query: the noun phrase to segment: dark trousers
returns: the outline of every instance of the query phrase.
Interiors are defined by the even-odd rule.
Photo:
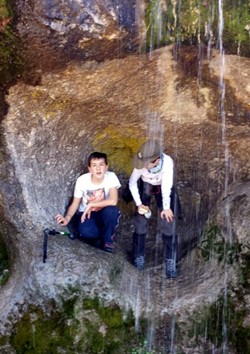
[[[164,258],[165,260],[170,259],[174,260],[175,262],[177,261],[178,251],[178,238],[177,234],[169,235],[171,236],[165,235],[163,233],[162,237],[164,246]]]
[[[175,229],[176,229],[176,219],[181,216],[179,199],[174,189],[172,189],[171,198],[171,203],[170,207],[173,212],[175,216],[174,221],[170,222],[164,219],[161,219],[161,228],[162,236],[164,244],[164,254],[165,258],[176,259],[177,255],[176,255],[178,247],[178,241]],[[145,255],[145,244],[147,229],[148,219],[145,218],[145,216],[141,215],[137,212],[134,219],[135,232],[133,236],[133,256],[134,260],[138,257]],[[155,197],[156,202],[158,209],[162,210],[162,199],[161,186],[153,186],[148,183],[144,182],[141,179],[139,185],[139,190],[142,204],[150,207],[152,197]]]
[[[115,230],[119,223],[120,213],[119,209],[115,206],[107,206],[100,210],[91,212],[91,217],[83,222],[80,221],[82,213],[78,213],[77,218],[78,216],[78,234],[80,238],[91,239],[100,239],[104,245],[108,245],[113,243],[114,236]]]

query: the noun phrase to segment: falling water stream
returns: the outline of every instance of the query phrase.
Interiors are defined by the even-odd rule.
[[[226,89],[224,77],[225,63],[225,58],[223,46],[223,31],[224,27],[223,4],[223,0],[218,0],[217,5],[213,1],[209,5],[208,18],[206,23],[207,51],[207,59],[209,60],[211,56],[211,49],[213,41],[212,23],[214,20],[214,16],[216,5],[218,11],[218,49],[220,57],[219,80],[218,87],[219,85],[220,101],[219,113],[221,124],[221,144],[224,149],[225,172],[224,185],[224,194],[226,199],[228,192],[230,161],[230,153],[227,138],[225,103],[225,91]],[[163,1],[159,0],[154,2],[150,16],[151,25],[149,51],[149,58],[152,59],[154,49],[162,46],[163,36],[163,7],[166,6]],[[146,112],[142,111],[142,116],[144,115],[147,127],[147,138],[154,139],[158,139],[163,142],[165,123],[160,116],[153,112]],[[227,314],[228,308],[227,304],[228,294],[228,274],[225,266],[224,279],[224,286],[223,297],[224,299],[222,313],[222,334],[223,342],[222,346],[223,354],[228,353],[228,343]],[[197,72],[197,78],[198,96],[202,86],[203,48],[200,32],[201,30],[200,15],[198,21],[197,48],[198,65]],[[175,331],[176,321],[174,315],[171,316],[168,337],[169,339],[164,352],[172,354],[176,353],[175,343],[175,339]],[[148,308],[146,312],[149,317],[154,305],[151,293],[152,289],[152,273],[148,272],[145,276],[145,285],[146,299]],[[147,337],[148,349],[151,352],[154,348],[155,323],[152,319],[148,325]],[[160,235],[158,231],[154,230],[155,234],[154,255],[153,267],[157,267],[161,258],[160,252],[158,247]],[[227,237],[230,243],[232,240],[229,207],[227,202],[225,208]],[[174,124],[174,156],[173,156],[174,161],[178,161],[178,123]],[[141,294],[138,289],[136,304],[136,318],[135,329],[139,330],[140,304],[140,298]],[[180,1],[173,1],[173,14],[175,18],[175,25],[177,25],[176,15],[180,10],[182,5]],[[202,150],[203,138],[201,129],[200,141],[196,148],[199,155]],[[159,88],[161,84],[161,72],[159,72],[156,79]],[[212,344],[211,353],[216,353],[214,344]],[[178,290],[175,291],[175,299],[178,300]],[[197,211],[197,224],[199,224],[199,211]],[[207,325],[204,334],[205,339],[207,335]],[[157,38],[155,38],[156,34],[154,31],[156,25],[157,31]],[[190,279],[190,284],[194,283],[195,279]],[[197,10],[200,14],[200,2]],[[195,261],[190,257],[190,262]],[[164,279],[164,270],[162,276]],[[160,286],[164,287],[164,283]]]
[[[230,245],[232,242],[231,228],[229,203],[227,198],[228,192],[229,177],[230,161],[230,155],[229,148],[227,140],[226,120],[225,103],[225,99],[226,87],[224,78],[225,62],[225,55],[223,45],[223,31],[224,27],[223,6],[223,0],[218,0],[219,17],[218,32],[219,53],[220,57],[220,75],[219,79],[220,97],[220,113],[222,132],[222,145],[224,148],[225,172],[224,193],[226,200],[224,214],[225,212],[226,230],[227,238]],[[222,314],[223,344],[222,349],[224,354],[228,353],[228,330],[227,326],[228,304],[228,274],[225,266],[224,280],[223,305]],[[226,242],[224,252],[226,253]]]

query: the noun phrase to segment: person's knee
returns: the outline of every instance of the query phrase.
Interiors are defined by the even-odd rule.
[[[120,213],[119,209],[115,206],[108,206],[104,208],[103,208],[101,213],[102,217],[105,221],[111,221],[116,223],[119,218],[120,214]]]
[[[102,209],[102,213],[106,216],[115,216],[113,215],[117,216],[119,213],[119,209],[115,206],[108,206]]]
[[[80,236],[88,238],[97,238],[101,235],[98,234],[100,233],[98,227],[94,225],[88,226],[84,225],[84,223],[80,223],[78,226],[78,232]]]
[[[174,234],[174,226],[175,228],[174,222],[169,222],[165,220],[162,220],[161,226],[162,232],[162,234],[171,236],[172,235]]]
[[[137,214],[135,217],[134,221],[135,231],[136,234],[145,234],[147,231],[147,219],[142,215]]]

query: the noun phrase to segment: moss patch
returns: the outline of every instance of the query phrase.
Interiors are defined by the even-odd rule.
[[[0,33],[0,82],[1,86],[7,86],[13,83],[16,79],[23,71],[24,65],[23,59],[21,53],[20,40],[15,34],[11,27],[11,21]]]
[[[109,353],[131,353],[132,348],[140,347],[145,333],[145,327],[141,326],[141,331],[135,334],[134,325],[134,318],[131,311],[125,317],[124,314],[118,306],[105,306],[97,299],[81,298],[78,290],[75,289],[70,296],[69,300],[63,301],[63,306],[60,311],[53,309],[49,316],[44,314],[40,308],[30,306],[29,310],[24,314],[22,318],[14,327],[10,337],[0,338],[0,350],[2,345],[10,344],[17,354],[35,354],[55,353],[80,354],[84,353],[88,354]]]
[[[10,268],[9,257],[6,246],[2,238],[1,233],[0,235],[0,286],[6,283],[7,280],[9,276]]]
[[[198,248],[201,252],[202,257],[207,261],[212,258],[216,258],[219,262],[223,261],[227,264],[231,264],[235,261],[238,261],[241,249],[240,245],[237,241],[231,242],[233,243],[226,242],[224,238],[222,237],[221,232],[219,226],[214,224],[209,224],[205,229],[201,240],[198,246]]]
[[[67,353],[73,353],[76,348],[70,335],[70,331],[66,325],[64,316],[62,317],[55,313],[49,319],[44,317],[43,313],[38,309],[34,309],[29,313],[25,314],[22,319],[17,325],[10,341],[17,353],[56,353],[58,348],[67,348]]]
[[[242,263],[241,268],[242,272],[241,276],[242,274],[241,282],[243,287],[249,291],[250,287],[250,255],[241,255]]]
[[[7,6],[7,1],[5,0],[0,0],[0,20],[2,20],[8,18],[11,14]]]
[[[148,2],[146,13],[147,42],[147,49],[153,49],[168,43],[179,43],[194,44],[203,43],[207,46],[211,40],[213,47],[218,42],[219,32],[218,34],[219,12],[218,1],[185,0],[175,3],[171,0],[153,0]],[[222,42],[228,54],[238,54],[250,56],[249,39],[250,8],[248,0],[241,0],[240,2],[229,0],[223,1],[223,19],[224,21]]]
[[[24,60],[22,54],[22,45],[13,28],[14,18],[13,5],[13,1],[0,0],[0,88],[1,86],[0,95],[0,117],[5,113],[6,109],[6,104],[4,100],[4,95],[6,90],[20,77],[23,72],[24,68]]]
[[[142,137],[133,130],[128,128],[125,128],[119,131],[110,127],[108,127],[95,137],[93,144],[94,149],[107,153],[109,162],[111,169],[113,169],[118,173],[123,173],[128,176],[129,176],[132,171],[132,166],[131,161],[133,157],[137,152],[142,143],[146,140]]]
[[[246,313],[246,309],[241,305],[237,299],[232,300],[230,297],[230,291],[223,297],[222,297],[210,307],[204,310],[202,314],[196,314],[194,322],[189,334],[191,337],[195,336],[196,343],[203,342],[204,352],[209,349],[212,342],[215,348],[219,348],[225,343],[235,348],[237,353],[241,353],[250,354],[250,328],[245,326],[244,325],[244,320]]]

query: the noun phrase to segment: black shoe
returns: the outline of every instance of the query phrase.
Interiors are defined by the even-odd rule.
[[[68,236],[71,240],[73,240],[77,239],[78,235],[73,233],[69,233]]]
[[[115,249],[114,244],[105,244],[103,248],[104,250],[105,251],[111,253],[115,253]]]

